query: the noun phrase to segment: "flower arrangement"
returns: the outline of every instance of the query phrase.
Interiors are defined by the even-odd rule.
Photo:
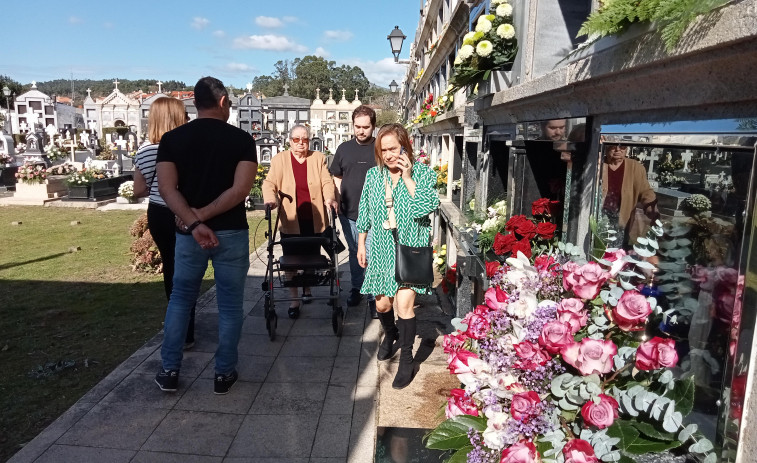
[[[438,116],[445,113],[453,103],[454,97],[452,87],[451,85],[444,94],[439,97],[434,102],[433,94],[429,94],[423,102],[421,106],[421,112],[413,121],[414,124],[422,123],[424,125],[433,123]]]
[[[422,76],[424,72],[424,68],[421,68],[418,72],[414,78],[414,81],[418,81]]]
[[[47,171],[48,175],[58,175],[62,176],[64,175],[68,175],[76,171],[76,168],[72,164],[68,163],[63,164],[59,165],[48,168]]]
[[[479,17],[474,30],[467,33],[463,38],[463,44],[460,48],[454,63],[453,74],[450,80],[454,90],[474,84],[480,79],[487,79],[491,71],[512,62],[517,52],[517,41],[512,21],[513,7],[505,0],[491,0],[491,6],[493,14],[483,15]]]
[[[507,233],[497,232],[492,247],[496,255],[506,257],[520,252],[530,259],[534,251],[542,252],[549,248],[555,235],[556,225],[550,221],[554,211],[559,203],[545,198],[540,198],[532,203],[532,214],[534,218],[529,219],[524,215],[515,215],[507,221],[504,228]]]
[[[693,194],[682,201],[681,207],[685,210],[690,212],[694,214],[700,214],[704,212],[710,211],[712,207],[711,201],[705,196],[701,194]]]
[[[628,254],[621,249],[607,249],[599,260],[587,262],[575,246],[561,242],[538,253],[532,260],[518,250],[502,264],[494,262],[490,288],[485,295],[485,302],[461,319],[452,320],[458,330],[445,336],[443,344],[450,372],[458,377],[463,387],[451,391],[445,411],[447,419],[426,436],[426,447],[454,451],[449,461],[488,463],[564,463],[631,462],[629,455],[680,449],[700,456],[708,463],[717,461],[712,444],[685,417],[693,410],[694,378],[675,378],[671,369],[679,363],[675,342],[652,328],[662,311],[654,297],[647,297],[638,290],[656,268],[649,261],[659,247],[657,239],[664,234],[661,222],[657,221]]]
[[[430,159],[426,152],[425,152],[422,148],[418,150],[416,158],[416,161],[422,163],[426,165],[430,165]]]
[[[71,172],[66,179],[66,183],[70,186],[85,186],[90,184],[94,181],[112,177],[112,173],[89,167],[85,167],[80,170]]]
[[[42,164],[26,163],[21,167],[19,168],[15,175],[17,181],[32,185],[35,184],[41,184],[45,183],[47,176],[46,168]]]
[[[248,196],[245,201],[245,205],[246,209],[251,210],[255,209],[255,202],[262,197],[262,186],[264,181],[267,176],[269,170],[269,166],[258,165],[255,180]]]
[[[59,147],[55,143],[51,143],[45,147],[45,153],[51,161],[55,161],[61,159],[66,159],[66,152]]]
[[[478,247],[482,254],[486,254],[491,249],[494,242],[495,236],[505,230],[507,210],[505,200],[500,200],[488,207],[485,218],[471,223],[469,229],[477,233],[477,241]],[[475,199],[470,202],[468,207],[472,210],[475,205]]]
[[[440,274],[444,274],[446,269],[446,244],[434,248],[433,255],[433,261],[435,266]]]
[[[447,189],[448,173],[448,166],[446,163],[442,165],[436,165],[432,167],[437,176],[437,181],[435,186],[438,192],[442,193],[446,193]]]
[[[5,153],[0,153],[0,166],[8,164],[11,164],[13,161],[13,157]]]
[[[118,195],[126,199],[131,203],[136,202],[136,199],[134,193],[134,181],[125,181],[119,186],[118,191]]]
[[[145,273],[161,273],[163,268],[161,256],[148,228],[147,213],[140,216],[132,225],[130,229],[130,234],[135,238],[130,247],[130,251],[132,254],[132,270]]]

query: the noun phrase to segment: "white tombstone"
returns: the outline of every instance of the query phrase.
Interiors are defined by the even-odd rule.
[[[684,162],[683,172],[689,172],[688,165],[694,153],[690,150],[688,150],[682,153],[681,152],[681,157]]]

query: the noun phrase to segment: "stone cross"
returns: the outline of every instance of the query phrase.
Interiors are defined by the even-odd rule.
[[[360,100],[359,99],[358,97],[359,93],[359,89],[356,88],[355,91],[355,96],[354,101]]]
[[[688,165],[694,153],[690,150],[681,153],[681,157],[684,162],[683,172],[689,172]]]
[[[87,91],[88,98],[91,98],[91,89],[89,88],[85,91]]]
[[[320,99],[320,88],[316,88],[316,99]]]
[[[719,151],[721,150],[717,150],[715,153],[715,162],[717,163],[722,158],[725,156],[724,154]]]
[[[115,90],[118,90],[118,86],[119,82],[117,78],[113,81],[113,83],[115,86]]]
[[[289,86],[286,82],[283,86],[284,92],[284,96],[288,96],[288,90]]]
[[[330,88],[329,91],[329,99],[332,100],[333,100],[333,89]]]
[[[661,149],[657,148],[653,148],[649,157],[650,161],[650,164],[648,174],[648,178],[654,171],[654,162],[658,160],[659,160],[658,152],[661,153]]]
[[[158,93],[162,93],[162,84],[164,84],[160,81],[157,82],[158,88]]]
[[[342,90],[342,100],[346,100],[346,95],[345,97],[346,90],[344,87]]]

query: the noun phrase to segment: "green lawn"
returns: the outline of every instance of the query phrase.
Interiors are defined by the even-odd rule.
[[[132,272],[130,265],[129,246],[132,240],[128,229],[142,211],[116,211],[100,212],[87,209],[31,207],[0,207],[0,363],[4,369],[0,380],[0,461],[5,461],[131,354],[161,329],[166,303],[161,275],[149,275]],[[249,213],[251,250],[264,241],[265,221],[257,228],[263,213]],[[213,285],[211,267],[203,283],[203,292]]]

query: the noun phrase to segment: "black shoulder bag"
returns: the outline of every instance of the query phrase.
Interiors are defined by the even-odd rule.
[[[404,245],[399,242],[396,218],[393,208],[393,197],[391,189],[384,176],[385,190],[385,202],[388,214],[388,219],[383,227],[391,229],[395,243],[395,280],[401,285],[424,286],[430,286],[433,282],[434,278],[433,271],[433,250],[432,246],[423,246],[417,247]]]

